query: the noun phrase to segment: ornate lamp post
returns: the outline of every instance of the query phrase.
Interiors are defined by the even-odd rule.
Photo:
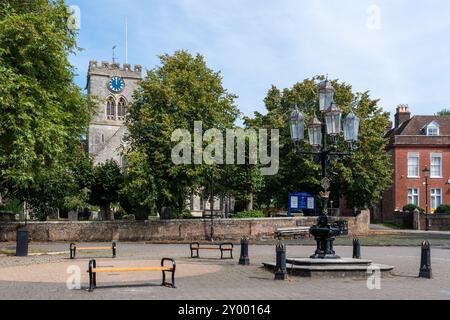
[[[330,180],[328,177],[328,168],[331,162],[335,158],[340,158],[353,155],[353,144],[358,141],[359,125],[359,118],[352,112],[343,120],[344,139],[348,144],[349,148],[349,152],[336,152],[338,139],[341,133],[342,116],[342,112],[334,102],[334,89],[330,82],[327,80],[319,84],[319,106],[323,121],[320,121],[315,112],[308,128],[309,143],[314,151],[310,152],[302,151],[301,147],[301,143],[304,139],[304,132],[305,128],[304,121],[305,118],[297,106],[289,118],[289,122],[291,133],[291,137],[295,145],[299,155],[314,155],[316,159],[320,162],[322,169],[322,178],[321,185],[323,190],[320,194],[323,205],[323,210],[318,219],[317,224],[310,229],[310,233],[314,236],[317,243],[317,248],[314,254],[310,258],[317,259],[339,259],[332,247],[335,237],[341,233],[341,229],[337,223],[332,223],[328,215],[328,204],[330,196]],[[327,145],[331,137],[332,146]]]
[[[425,229],[426,227],[426,231],[429,231],[429,226],[428,201],[428,179],[430,172],[431,171],[427,168],[429,167],[425,167],[422,172],[425,179],[425,185],[426,203],[426,208],[425,212],[426,224]]]

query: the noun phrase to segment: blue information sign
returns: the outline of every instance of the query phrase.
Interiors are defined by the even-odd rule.
[[[316,195],[302,192],[298,192],[294,193],[289,193],[288,208],[288,216],[292,216],[292,213],[297,212],[305,212],[306,210],[315,212],[314,213],[315,216],[317,211],[317,206]]]

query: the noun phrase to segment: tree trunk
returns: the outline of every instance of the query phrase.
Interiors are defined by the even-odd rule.
[[[185,205],[185,199],[181,198],[179,198],[178,203],[178,212],[177,217],[174,218],[177,219],[180,215],[181,217],[181,215],[186,208]]]
[[[28,214],[27,203],[25,200],[23,204],[23,209],[19,214],[19,221],[26,221],[28,217]]]
[[[100,212],[101,216],[101,220],[103,221],[107,221],[111,220],[111,211],[110,204],[108,204],[100,206],[101,211]]]
[[[253,192],[249,192],[247,197],[248,197],[247,207],[247,211],[253,211],[253,208],[254,196]]]

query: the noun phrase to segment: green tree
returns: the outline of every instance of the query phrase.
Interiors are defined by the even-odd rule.
[[[301,190],[314,193],[319,191],[319,169],[310,158],[306,157],[299,158],[294,151],[287,122],[288,116],[292,111],[293,104],[297,101],[311,101],[315,100],[314,91],[314,81],[310,80],[296,84],[292,90],[286,89],[282,92],[273,85],[265,98],[265,105],[268,112],[264,115],[257,112],[253,118],[245,117],[245,123],[248,128],[280,129],[280,139],[279,143],[280,155],[279,171],[277,175],[264,177],[264,186],[261,191],[257,195],[257,200],[260,205],[279,207],[286,207],[288,193],[292,191]],[[298,96],[294,98],[294,92]]]
[[[446,108],[444,109],[439,112],[438,113],[439,116],[450,116],[450,109],[446,109]]]
[[[151,213],[155,213],[155,204],[157,193],[156,194],[157,187],[155,186],[152,168],[148,164],[147,156],[144,153],[134,152],[128,155],[128,164],[127,169],[124,174],[124,184],[119,193],[120,203],[123,209],[129,214],[135,214],[137,220],[146,220],[150,212]]]
[[[90,189],[94,181],[93,165],[88,155],[84,153],[80,146],[77,153],[75,153],[71,163],[55,167],[50,170],[41,173],[30,187],[18,189],[14,192],[22,199],[26,199],[28,207],[31,209],[32,216],[40,220],[45,220],[47,216],[58,211],[70,211],[89,206],[89,197]]]
[[[78,49],[75,42],[76,31],[70,29],[67,23],[69,16],[63,0],[3,0],[0,4],[0,73],[3,77],[0,90],[0,189],[34,198],[33,192],[38,192],[47,178],[54,178],[63,175],[74,152],[78,152],[81,139],[87,130],[91,115],[92,106],[87,97],[82,95],[80,89],[74,82],[74,70],[68,60],[68,55],[75,53]]]
[[[171,207],[181,213],[185,206],[189,193],[193,187],[203,184],[206,179],[204,166],[191,164],[175,165],[171,159],[172,148],[178,143],[171,142],[172,134],[176,129],[186,129],[193,134],[195,121],[202,121],[204,131],[208,129],[216,128],[222,131],[232,127],[239,113],[234,105],[235,95],[228,93],[222,84],[220,73],[215,72],[208,68],[202,56],[198,54],[194,56],[185,51],[178,51],[173,55],[160,55],[161,65],[149,71],[147,76],[141,83],[140,87],[135,94],[135,101],[130,108],[127,123],[130,133],[129,139],[132,149],[145,155],[152,172],[153,183],[158,186],[156,193],[156,204],[158,211],[162,206]]]
[[[246,151],[244,164],[228,165],[222,173],[222,178],[218,181],[222,181],[223,189],[226,190],[226,194],[235,198],[237,205],[235,209],[240,209],[241,205],[246,211],[254,211],[255,195],[264,187],[264,178],[261,174],[260,167],[259,165],[250,163],[249,151],[250,149],[250,139],[252,139],[256,146],[257,140],[255,136],[247,136],[245,139],[245,149]],[[235,155],[237,152],[237,147],[235,150]]]
[[[111,204],[119,201],[119,192],[122,186],[123,180],[123,175],[117,163],[112,160],[108,161],[95,167],[94,166],[93,180],[91,188],[91,203],[100,206],[102,216],[102,220],[110,220],[111,216]]]
[[[70,163],[69,170],[70,177],[73,181],[73,185],[72,192],[68,192],[68,193],[64,200],[64,210],[68,211],[78,211],[83,208],[90,208],[90,195],[92,186],[94,182],[94,168],[92,160],[88,154],[81,150],[78,154],[74,155],[73,161]]]
[[[350,85],[336,81],[332,82],[335,89],[335,101],[346,115],[349,111],[352,104],[355,115],[361,118],[360,131],[360,140],[357,144],[354,156],[333,163],[329,171],[332,182],[332,195],[337,201],[339,195],[343,195],[349,207],[361,207],[370,206],[380,199],[382,193],[391,182],[391,175],[389,159],[384,149],[388,141],[383,138],[385,129],[389,123],[389,115],[377,106],[378,101],[370,99],[368,92],[362,93],[353,93]],[[296,155],[295,148],[291,140],[288,125],[288,117],[293,110],[293,106],[298,104],[306,117],[306,123],[311,120],[314,110],[318,110],[318,95],[317,80],[323,80],[325,77],[315,77],[296,84],[291,88],[281,91],[273,86],[269,91],[265,100],[267,115],[256,113],[254,119],[246,118],[246,124],[250,127],[280,128],[280,169],[278,175],[265,177],[265,185],[258,197],[262,203],[286,208],[288,192],[303,191],[317,193],[321,190],[319,183],[321,176],[320,166],[315,163],[312,157]],[[346,146],[342,138],[338,145],[338,150],[346,151]],[[301,147],[305,150],[311,150],[308,142]]]
[[[260,172],[260,168],[256,165],[246,164],[244,165],[239,165],[233,166],[232,175],[233,179],[232,184],[234,190],[233,195],[237,201],[244,201],[246,204],[246,211],[254,211],[254,202],[255,194],[259,192],[264,186],[264,179]]]
[[[31,209],[31,216],[39,220],[45,221],[48,216],[55,213],[64,207],[66,198],[76,193],[76,188],[72,177],[66,169],[61,167],[58,167],[40,175],[34,181],[33,185],[27,188],[21,189],[18,193],[22,199],[26,199],[28,207]]]
[[[79,153],[75,154],[69,166],[69,170],[70,174],[73,178],[76,185],[76,189],[79,190],[87,189],[91,189],[94,182],[94,167],[93,162],[89,155],[80,148]]]

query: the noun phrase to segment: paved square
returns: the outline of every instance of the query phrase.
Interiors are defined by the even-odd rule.
[[[235,260],[220,260],[218,252],[202,252],[202,259],[190,259],[189,244],[167,244],[124,243],[119,242],[117,259],[110,259],[110,252],[92,252],[80,253],[76,260],[69,260],[69,254],[22,257],[0,256],[0,299],[120,299],[167,299],[186,300],[235,299],[239,300],[260,299],[395,299],[450,299],[450,249],[446,247],[437,247],[432,249],[433,280],[418,279],[420,259],[420,247],[362,247],[362,257],[383,264],[394,265],[395,269],[392,276],[381,279],[381,289],[368,290],[367,280],[355,279],[314,279],[291,277],[286,281],[274,281],[272,274],[261,267],[262,262],[275,260],[275,247],[271,245],[250,245],[249,252],[251,265],[247,267],[238,265],[240,246],[235,246]],[[143,266],[158,265],[162,257],[174,258],[177,262],[177,290],[159,286],[161,278],[159,272],[142,272],[122,274],[103,274],[98,277],[99,289],[92,293],[86,291],[88,284],[87,267],[90,257],[95,258],[99,266],[106,267]],[[68,290],[66,284],[68,277],[67,268],[72,265],[81,268],[82,290]],[[34,243],[30,245],[31,252],[49,252],[68,251],[68,243],[38,244]],[[314,251],[313,246],[287,245],[287,257],[307,257]],[[338,246],[335,251],[343,257],[350,257],[353,249],[348,246]],[[15,244],[0,244],[0,250],[13,249]],[[103,244],[85,244],[94,246]]]

